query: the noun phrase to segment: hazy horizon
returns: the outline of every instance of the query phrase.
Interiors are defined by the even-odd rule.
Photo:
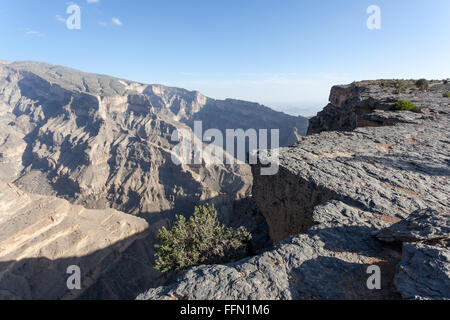
[[[80,0],[73,2],[51,0],[43,2],[6,0],[0,8],[0,46],[3,59],[11,61],[28,60],[52,63],[92,73],[105,74],[144,83],[155,83],[200,91],[207,96],[218,99],[231,98],[257,102],[279,110],[303,110],[310,115],[325,106],[331,86],[365,79],[398,78],[428,78],[441,79],[450,77],[450,44],[447,40],[450,33],[450,1],[436,0],[431,7],[427,1],[369,1],[363,0],[309,2],[282,0],[275,6],[269,0],[213,2],[204,0],[189,2],[178,0],[125,2],[117,0]],[[373,30],[369,28],[373,4],[379,8],[379,26]],[[79,8],[79,25],[72,29],[67,25],[75,23],[73,5]]]

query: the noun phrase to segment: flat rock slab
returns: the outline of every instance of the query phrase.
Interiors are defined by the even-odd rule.
[[[380,240],[388,242],[423,242],[429,244],[435,244],[445,246],[449,246],[450,234],[450,209],[441,212],[431,209],[427,209],[423,210],[418,210],[414,212],[405,219],[400,222],[395,224],[388,228],[382,230],[376,235]]]
[[[403,256],[394,280],[395,286],[404,299],[417,299],[421,300],[440,299],[450,299],[450,249],[444,247],[434,246],[418,243],[406,243],[403,248]]]

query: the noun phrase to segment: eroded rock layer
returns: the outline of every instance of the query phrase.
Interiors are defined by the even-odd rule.
[[[32,198],[38,194],[50,203],[46,209],[52,212],[54,204],[63,215],[67,211],[66,222],[54,230],[51,217],[39,219],[41,228],[48,228],[52,232],[42,234],[41,241],[50,245],[55,233],[64,232],[69,239],[78,231],[71,229],[71,225],[82,225],[80,233],[95,232],[97,223],[99,237],[103,236],[102,221],[110,216],[111,208],[144,218],[147,223],[143,237],[135,238],[133,233],[107,238],[112,246],[103,248],[103,240],[91,236],[84,239],[83,245],[67,240],[67,255],[87,258],[87,270],[97,264],[92,282],[83,282],[83,289],[76,297],[102,299],[133,298],[144,289],[163,284],[166,279],[154,270],[154,251],[155,235],[161,226],[170,224],[176,214],[191,215],[195,206],[206,202],[216,204],[221,220],[229,225],[245,225],[254,235],[251,249],[256,251],[271,243],[266,231],[267,225],[250,198],[252,179],[250,167],[245,164],[185,163],[180,165],[173,161],[177,141],[171,138],[175,131],[182,129],[191,133],[196,120],[202,121],[204,130],[216,127],[221,130],[230,129],[280,128],[280,145],[287,146],[293,144],[306,132],[307,122],[305,118],[285,115],[255,103],[231,100],[221,101],[208,98],[198,92],[158,85],[148,85],[102,75],[90,74],[68,68],[35,62],[0,62],[0,182],[16,187]],[[30,248],[27,256],[15,251],[15,233],[9,229],[4,235],[1,255],[11,273],[5,271],[0,290],[14,298],[37,298],[56,299],[64,296],[59,272],[68,259],[66,255],[48,254],[41,257]],[[50,290],[51,282],[45,283],[55,273],[49,272],[44,278],[34,271],[34,261],[28,269],[30,257],[57,273],[55,291]],[[27,229],[27,220],[15,220],[22,212],[7,209],[3,213],[15,222],[15,232]],[[97,249],[99,260],[91,259],[91,253],[83,250],[84,246]],[[30,217],[44,213],[30,203],[28,213]],[[92,212],[91,229],[83,223],[85,212]],[[31,242],[39,240],[30,235],[28,242],[30,246],[36,245],[36,251],[47,249]],[[126,242],[119,251],[114,249],[114,242]],[[9,228],[10,219],[0,227]],[[70,203],[84,206],[70,208]],[[111,250],[117,255],[112,259]],[[82,207],[98,211],[87,211]]]
[[[111,209],[94,210],[71,204],[65,200],[53,197],[30,194],[24,192],[11,184],[0,183],[0,299],[70,299],[77,298],[98,279],[103,272],[120,259],[121,254],[136,240],[147,236],[148,223],[143,219]],[[75,265],[80,268],[81,290],[68,290],[67,281],[71,273],[67,273],[68,267]]]

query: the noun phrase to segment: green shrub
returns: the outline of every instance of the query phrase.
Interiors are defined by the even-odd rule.
[[[194,215],[187,220],[184,216],[177,215],[174,226],[169,230],[164,227],[158,231],[158,244],[154,245],[157,250],[155,255],[156,259],[156,264],[155,269],[163,273],[171,271],[175,271],[180,272],[190,267],[203,264],[213,264],[226,263],[241,259],[248,255],[248,244],[251,238],[250,234],[246,229],[242,227],[236,230],[226,227],[219,223],[216,210],[213,205],[195,207]]]
[[[391,83],[394,88],[400,90],[404,85],[405,87],[406,82],[404,80],[396,79],[397,80],[392,80],[392,82]]]
[[[429,84],[427,80],[425,79],[420,79],[416,81],[416,86],[420,89],[424,91],[428,90],[429,86]]]
[[[403,110],[410,111],[416,109],[416,106],[411,102],[407,100],[405,100],[401,99],[403,100],[398,100],[391,108],[391,110]]]
[[[442,95],[445,96],[443,97],[450,98],[450,92],[448,92]]]

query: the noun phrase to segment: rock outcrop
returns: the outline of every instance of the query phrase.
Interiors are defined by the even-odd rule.
[[[424,113],[433,110],[437,112],[443,108],[447,102],[442,95],[447,92],[449,86],[447,82],[443,81],[430,81],[428,91],[420,90],[416,85],[416,81],[412,80],[379,80],[377,81],[368,81],[356,82],[349,85],[334,86],[331,90],[329,99],[330,103],[320,112],[314,118],[310,119],[308,134],[313,134],[325,131],[340,130],[352,130],[358,127],[377,126],[390,126],[399,122],[407,123],[422,116],[420,114],[383,112],[389,110],[395,102],[401,99],[405,99],[412,102]]]
[[[268,223],[271,237],[277,244],[274,248],[252,258],[222,266],[202,266],[190,269],[173,285],[150,290],[140,295],[137,299],[396,299],[445,299],[450,294],[448,252],[448,216],[450,205],[450,133],[450,101],[443,93],[450,91],[450,84],[440,81],[432,81],[427,91],[400,88],[398,92],[393,92],[379,81],[367,81],[333,88],[329,105],[310,122],[309,136],[303,138],[294,146],[280,150],[278,175],[260,176],[261,163],[252,167],[254,182],[252,195]],[[381,289],[374,289],[367,286],[369,266],[379,266],[381,273]],[[390,111],[391,107],[397,99],[410,99],[418,108],[413,111]],[[417,211],[422,213],[424,209],[428,214],[417,219]],[[409,241],[403,247],[394,240]]]

